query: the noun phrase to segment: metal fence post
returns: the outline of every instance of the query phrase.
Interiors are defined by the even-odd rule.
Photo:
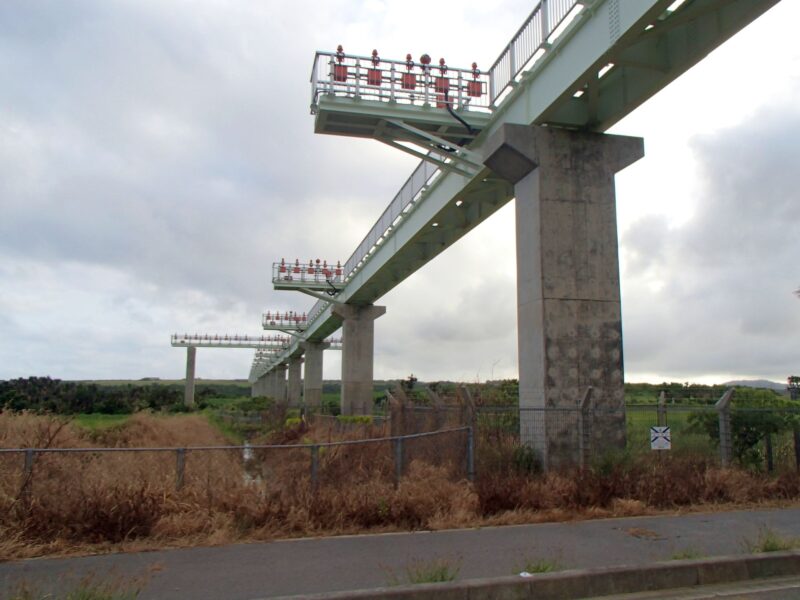
[[[542,43],[546,43],[550,33],[549,26],[549,19],[548,0],[542,0],[540,5],[541,21],[541,29]]]
[[[403,472],[403,437],[397,437],[394,441],[395,480],[395,486],[399,486]]]
[[[586,390],[584,396],[579,405],[578,416],[578,441],[579,463],[580,468],[586,468],[588,464],[589,454],[591,450],[590,435],[590,423],[591,400],[593,388],[590,385]]]
[[[176,490],[180,490],[183,486],[184,482],[185,462],[186,448],[177,448],[176,451]]]
[[[473,482],[475,478],[474,449],[474,429],[470,425],[467,429],[467,477],[470,482]]]
[[[663,390],[659,396],[657,408],[657,418],[658,426],[663,427],[667,425],[666,400],[665,392]]]
[[[796,465],[796,470],[800,472],[800,429],[795,428],[793,431],[794,450]]]
[[[734,388],[729,388],[717,402],[715,407],[719,415],[719,431],[720,457],[723,468],[730,466],[732,459],[732,449],[733,451],[730,411],[730,405],[732,397],[734,393]]]
[[[31,449],[26,449],[24,455],[23,475],[20,490],[19,496],[25,505],[29,504],[31,498],[32,488],[33,467],[35,455],[35,450]]]
[[[310,447],[311,455],[311,473],[310,473],[312,489],[316,490],[318,483],[319,457],[319,445],[314,445]]]
[[[774,458],[772,438],[772,434],[768,433],[765,437],[765,448],[767,471],[771,474],[774,470]]]

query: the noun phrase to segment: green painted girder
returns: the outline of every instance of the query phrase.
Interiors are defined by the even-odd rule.
[[[467,133],[463,125],[446,110],[429,106],[416,106],[392,102],[385,102],[325,94],[321,94],[317,101],[314,128],[315,133],[373,138],[384,140],[417,142],[420,138],[406,130],[391,124],[391,120],[402,121],[420,129],[443,138],[452,143],[456,143],[476,137]],[[491,114],[485,111],[471,110],[460,110],[456,113],[463,119],[477,132],[486,126],[490,120]]]
[[[539,124],[596,131],[605,131],[693,66],[721,44],[780,1],[778,0],[689,0],[673,14],[664,14],[671,1],[653,2],[653,6],[643,11],[634,7],[652,3],[617,0],[621,18],[633,24],[578,77],[563,89],[561,95],[532,122]],[[601,78],[597,77],[598,70],[611,63],[615,66]],[[578,49],[569,44],[563,51],[569,54]],[[606,1],[601,8],[609,10],[614,2]],[[586,26],[600,28],[601,24],[596,20]],[[578,99],[573,95],[579,90],[585,92]],[[602,36],[602,32],[595,32],[595,37]]]
[[[666,13],[673,0],[596,0],[588,5],[562,34],[556,49],[545,53],[520,79],[493,113],[492,118],[468,147],[473,153],[482,154],[486,140],[504,124],[536,124],[599,132],[605,131],[779,1],[775,0],[688,0],[673,14]],[[487,167],[470,177],[454,172],[445,172],[425,192],[413,211],[373,253],[365,264],[336,296],[337,301],[358,305],[373,303],[513,198],[513,186],[494,178]],[[303,337],[316,342],[336,331],[342,323],[328,308],[310,323]],[[287,357],[303,354],[296,342],[285,352]],[[610,62],[616,65],[601,78],[597,73]],[[573,97],[580,89],[584,92],[580,98]]]

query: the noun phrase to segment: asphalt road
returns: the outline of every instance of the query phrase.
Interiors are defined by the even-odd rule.
[[[524,569],[525,563],[543,560],[567,568],[577,568],[642,564],[669,559],[681,551],[704,556],[742,554],[766,527],[782,536],[800,538],[800,508],[783,509],[601,520],[476,529],[292,540],[214,547],[56,559],[38,559],[0,563],[0,594],[4,597],[23,580],[44,589],[61,588],[66,580],[76,580],[90,573],[100,579],[111,574],[128,577],[152,571],[140,599],[244,600],[284,595],[358,589],[385,586],[394,578],[403,581],[414,564],[428,564],[434,560],[444,560],[459,571],[459,580],[509,575]]]

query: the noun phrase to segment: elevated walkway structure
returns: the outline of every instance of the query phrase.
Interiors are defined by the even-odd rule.
[[[311,78],[312,90],[311,112],[315,115],[315,132],[331,134],[373,138],[396,148],[432,162],[442,168],[451,169],[477,165],[465,146],[474,139],[490,120],[491,114],[488,104],[488,74],[480,71],[474,62],[471,69],[452,68],[442,59],[433,67],[429,55],[423,55],[417,63],[408,54],[405,61],[381,59],[375,49],[370,57],[346,55],[340,45],[336,52],[316,52]]]
[[[319,292],[324,292],[331,296],[336,294],[342,281],[342,268],[339,262],[329,265],[327,260],[316,259],[307,263],[301,263],[297,258],[293,264],[287,264],[283,258],[279,263],[273,263],[272,279],[275,290],[294,290],[309,293],[314,296],[320,297]]]
[[[283,336],[271,335],[252,336],[245,334],[176,334],[171,335],[171,347],[185,347],[187,351],[184,403],[188,406],[194,406],[196,351],[198,347],[213,348],[229,348],[256,349],[256,353],[268,351],[278,354],[284,351],[289,347],[291,338]]]
[[[255,349],[270,348],[284,348],[288,346],[291,340],[288,336],[268,335],[257,336],[234,334],[172,334],[170,344],[174,347],[196,347],[219,348],[251,348]]]
[[[343,50],[316,53],[311,76],[311,103],[315,132],[373,138],[422,159],[344,266],[333,297],[319,297],[293,342],[280,356],[285,359],[304,354],[301,344],[320,342],[343,325],[341,303],[366,308],[521,192],[518,184],[544,160],[536,139],[552,149],[563,143],[569,145],[569,160],[583,161],[590,147],[605,148],[597,137],[764,12],[779,0],[541,0],[486,72],[440,64],[346,55]],[[613,168],[596,180],[611,181],[611,216],[613,212]],[[623,140],[630,161],[637,155],[634,145]],[[618,151],[611,163],[621,169],[626,162]],[[255,366],[250,375],[253,382],[267,371]],[[570,215],[573,229],[581,224],[580,214]],[[527,186],[532,198],[541,193],[538,187]],[[588,252],[591,239],[581,238],[580,242]],[[560,138],[547,135],[547,130],[563,132]],[[612,352],[621,353],[621,336]],[[414,74],[414,88],[404,76]],[[526,139],[524,131],[541,132]]]

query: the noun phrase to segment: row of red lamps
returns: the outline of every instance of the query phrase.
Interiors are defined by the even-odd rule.
[[[287,265],[285,259],[282,258],[278,269],[280,273],[287,273],[291,269],[291,273],[300,274],[304,272],[309,275],[320,274],[330,277],[331,275],[342,276],[342,268],[339,260],[335,267],[329,266],[326,260],[315,259],[316,261],[309,260],[308,266],[302,265],[297,258],[293,266]]]
[[[338,64],[334,64],[333,73],[333,80],[339,82],[346,82],[349,75],[348,65],[343,64],[345,56],[342,45],[338,45],[335,55],[336,60]],[[379,68],[380,60],[377,49],[373,49],[371,61],[374,67],[367,70],[367,84],[374,86],[381,86],[383,79],[383,74]],[[439,66],[440,76],[434,78],[434,86],[437,93],[443,94],[449,92],[450,80],[447,76],[448,69],[444,58],[439,58]],[[410,53],[406,55],[406,63],[407,73],[402,74],[401,87],[406,90],[412,91],[416,89],[417,82],[416,75],[410,71],[416,66]],[[473,61],[472,66],[473,81],[467,81],[467,94],[471,97],[480,97],[483,93],[482,82],[478,79],[481,74],[477,67],[477,63]],[[420,67],[424,73],[430,72],[431,57],[427,54],[423,54],[420,58]]]
[[[274,324],[275,321],[289,321],[298,323],[307,321],[307,316],[305,312],[301,314],[289,310],[282,315],[278,312],[273,313],[267,312],[264,319]]]
[[[225,341],[270,342],[283,342],[288,341],[288,338],[281,336],[268,336],[252,337],[245,335],[241,336],[235,335],[230,336],[226,335],[222,336],[214,335],[215,336],[195,334],[196,335],[184,334],[181,339],[186,340],[209,341]],[[179,337],[177,333],[173,337],[177,340]]]

